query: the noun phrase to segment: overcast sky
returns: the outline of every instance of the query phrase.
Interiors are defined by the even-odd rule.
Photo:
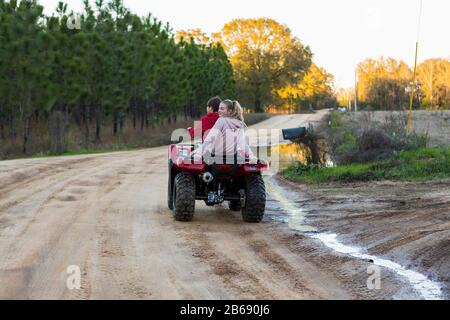
[[[336,87],[349,87],[353,85],[355,65],[367,57],[388,56],[403,60],[412,66],[414,59],[414,50],[416,40],[420,0],[247,0],[124,0],[125,6],[141,16],[151,13],[164,22],[168,22],[174,30],[183,29],[201,28],[208,34],[219,31],[225,23],[235,18],[249,18],[268,17],[285,24],[291,29],[294,35],[300,38],[303,43],[310,46],[314,54],[314,61],[335,76]],[[423,0],[423,11],[421,23],[419,61],[432,57],[441,57],[450,58],[450,0]],[[46,13],[52,13],[59,0],[39,0],[46,7]],[[65,0],[71,10],[80,11],[82,7],[82,0]]]

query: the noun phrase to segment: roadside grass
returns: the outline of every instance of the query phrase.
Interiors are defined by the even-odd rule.
[[[331,112],[328,119],[329,126],[326,131],[330,155],[335,163],[342,165],[358,163],[371,163],[391,158],[402,151],[418,150],[428,146],[429,137],[427,132],[407,132],[406,125],[407,118],[406,114],[391,114],[385,118],[384,122],[376,121],[372,113],[363,113],[357,118],[353,117],[347,112]]]
[[[416,150],[402,151],[387,159],[369,163],[363,163],[349,164],[332,167],[327,167],[316,165],[306,165],[299,163],[293,165],[282,172],[283,177],[294,180],[300,180],[309,183],[316,184],[332,182],[357,182],[383,180],[404,181],[422,181],[450,177],[450,147],[438,147],[436,148],[421,148]]]

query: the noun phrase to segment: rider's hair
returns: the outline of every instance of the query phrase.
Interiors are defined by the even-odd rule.
[[[222,101],[226,106],[230,113],[230,117],[233,118],[237,119],[241,121],[244,121],[243,109],[239,103],[238,101],[234,101],[230,100],[227,99],[227,100]]]
[[[218,112],[220,104],[222,101],[220,97],[218,96],[216,96],[208,100],[207,106],[212,108],[213,112]]]

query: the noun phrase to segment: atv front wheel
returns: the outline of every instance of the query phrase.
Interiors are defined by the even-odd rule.
[[[180,221],[191,221],[193,217],[195,209],[195,191],[196,189],[194,177],[190,174],[186,173],[180,173],[175,176],[172,198],[173,196],[173,212],[175,220]]]
[[[265,213],[266,195],[264,180],[260,174],[253,174],[246,176],[246,194],[245,205],[241,211],[243,220],[246,222],[250,222],[257,223],[261,221]]]

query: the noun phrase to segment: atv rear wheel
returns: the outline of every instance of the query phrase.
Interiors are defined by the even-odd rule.
[[[194,177],[190,174],[186,173],[180,173],[175,176],[172,198],[173,196],[173,212],[175,220],[180,221],[191,221],[193,217],[195,209],[195,191],[196,189]]]
[[[245,205],[241,211],[243,220],[246,222],[250,222],[257,223],[261,221],[265,213],[266,195],[264,180],[260,174],[253,174],[246,176],[246,194]]]

